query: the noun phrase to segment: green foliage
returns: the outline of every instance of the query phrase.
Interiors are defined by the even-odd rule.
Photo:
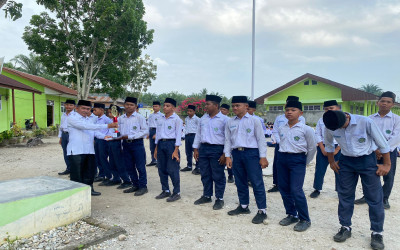
[[[42,128],[38,128],[38,129],[33,130],[33,136],[41,138],[45,136],[47,136],[47,134],[46,129]]]
[[[362,85],[359,89],[372,94],[379,96],[383,93],[383,91],[378,85],[374,84],[365,84],[367,85]]]
[[[10,130],[6,130],[0,133],[1,137],[5,140],[11,139],[13,136],[13,132]]]
[[[17,249],[18,245],[18,242],[16,242],[20,239],[17,237],[16,237],[13,239],[12,240],[8,232],[5,234],[7,235],[5,239],[4,237],[5,245],[6,248],[4,249],[12,250]]]
[[[22,130],[20,126],[16,124],[14,124],[10,131],[12,132],[13,136],[14,137],[18,137],[23,136]]]
[[[14,21],[22,17],[22,3],[18,3],[15,1],[9,1],[5,4],[5,8],[2,10],[6,13],[5,14],[6,19],[8,16]]]

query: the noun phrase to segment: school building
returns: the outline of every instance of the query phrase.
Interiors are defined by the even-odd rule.
[[[264,119],[270,122],[274,121],[276,117],[284,112],[284,108],[287,96],[298,96],[303,105],[304,116],[308,125],[315,125],[319,119],[323,114],[323,103],[327,100],[337,100],[343,111],[354,114],[358,114],[367,116],[377,112],[378,110],[376,103],[379,97],[373,94],[321,77],[308,73],[303,75],[255,99],[258,104],[264,104],[266,107],[266,115]],[[391,112],[400,115],[400,104],[397,102]]]
[[[44,78],[26,73],[13,69],[3,67],[0,77],[0,131],[9,130],[14,122],[22,127],[25,127],[25,119],[32,119],[41,128],[60,124],[61,116],[64,111],[63,105],[66,99],[77,99],[77,91]]]

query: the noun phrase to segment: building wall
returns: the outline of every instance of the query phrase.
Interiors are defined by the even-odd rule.
[[[12,122],[12,113],[10,111],[10,104],[9,106],[10,101],[9,99],[11,95],[11,91],[9,89],[1,88],[0,87],[1,102],[0,119],[0,132],[10,129],[10,122]]]

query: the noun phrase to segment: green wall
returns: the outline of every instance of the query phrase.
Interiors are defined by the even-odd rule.
[[[10,104],[9,106],[10,101],[5,99],[11,96],[11,92],[9,89],[1,88],[0,87],[0,92],[2,105],[2,109],[0,111],[0,132],[7,130],[10,128],[10,122],[12,122],[12,114],[10,108]]]

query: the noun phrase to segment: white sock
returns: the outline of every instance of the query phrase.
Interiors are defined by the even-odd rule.
[[[168,193],[171,191],[169,190],[163,190]]]
[[[378,235],[383,235],[383,232],[372,232],[373,235],[380,234]]]
[[[248,205],[245,205],[241,204],[241,207],[244,209],[248,207]]]
[[[259,209],[259,211],[262,211],[265,215],[266,213],[266,209]]]
[[[342,226],[345,228],[349,231],[351,231],[351,228],[347,226]]]

